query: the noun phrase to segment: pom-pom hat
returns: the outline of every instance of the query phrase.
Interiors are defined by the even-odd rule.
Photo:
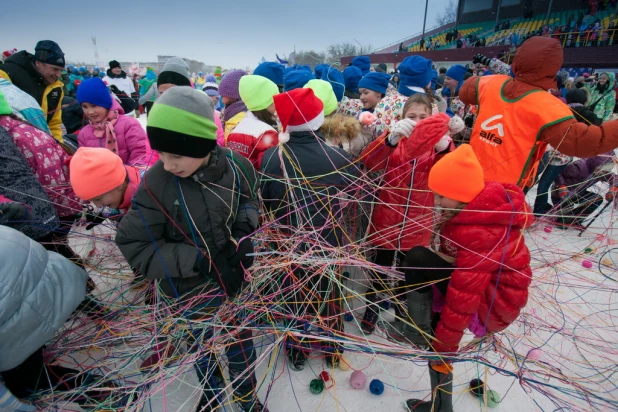
[[[314,131],[319,129],[322,125],[324,121],[324,106],[321,100],[317,97],[312,89],[308,88],[302,88],[279,94],[273,97],[276,110],[282,125],[282,132],[279,136],[279,143],[287,143],[290,138],[289,132],[308,131]]]

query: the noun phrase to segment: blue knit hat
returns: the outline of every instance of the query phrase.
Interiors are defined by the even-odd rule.
[[[303,70],[308,71],[312,73],[313,73],[313,71],[309,65],[299,65],[298,67],[297,65],[297,70]]]
[[[345,89],[347,89],[355,93],[358,93],[358,84],[361,79],[363,75],[361,71],[358,67],[352,66],[348,66],[343,72],[344,81],[345,85]]]
[[[322,73],[321,79],[326,81],[330,83],[332,87],[338,102],[340,102],[344,96],[345,86],[345,82],[343,74],[338,70],[334,68],[327,68]]]
[[[446,76],[457,81],[460,87],[464,79],[464,76],[468,69],[465,66],[461,65],[454,65],[449,68],[446,73]]]
[[[434,69],[432,69],[431,85],[431,89],[435,91],[437,86],[437,80],[439,76],[438,71]]]
[[[328,64],[319,64],[315,66],[315,76],[317,79],[321,79],[322,75],[322,73],[326,70],[328,70],[329,66]]]
[[[375,91],[379,93],[385,94],[388,87],[389,81],[391,76],[385,73],[377,72],[369,72],[360,80],[358,84],[358,89],[363,88]]]
[[[80,104],[84,103],[89,103],[94,105],[103,107],[109,110],[112,105],[112,97],[104,82],[98,77],[92,78],[82,82],[77,90],[76,98]]]
[[[400,83],[398,91],[405,96],[411,96],[414,92],[408,88],[410,87],[417,87],[423,89],[427,87],[430,83],[432,75],[432,61],[418,55],[417,55],[407,57],[399,64],[398,69],[400,73]]]
[[[278,63],[274,62],[264,62],[257,66],[253,73],[254,75],[258,75],[266,78],[270,80],[274,83],[279,86],[283,85],[284,70],[284,66]]]
[[[34,56],[35,60],[44,63],[64,68],[65,64],[64,54],[56,42],[49,40],[42,40],[37,43],[35,47],[35,51]]]
[[[284,91],[287,92],[295,89],[302,88],[307,84],[310,80],[315,79],[313,72],[300,69],[299,70],[295,70],[285,74],[283,78],[283,83]]]
[[[370,70],[370,64],[371,66],[370,58],[367,56],[357,56],[352,59],[351,64],[351,65],[360,69],[363,75],[366,75]]]

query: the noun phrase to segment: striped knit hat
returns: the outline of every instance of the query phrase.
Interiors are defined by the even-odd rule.
[[[157,99],[148,117],[147,128],[148,138],[152,149],[168,153],[195,158],[204,158],[215,148],[217,127],[214,120],[214,105],[211,99],[201,91],[187,87],[173,87],[168,90]]]

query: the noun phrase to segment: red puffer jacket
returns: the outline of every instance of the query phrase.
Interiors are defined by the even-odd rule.
[[[403,139],[395,149],[384,144],[389,133],[385,133],[366,147],[361,155],[361,159],[370,173],[385,169],[379,190],[379,194],[372,215],[368,240],[372,245],[391,250],[408,250],[415,246],[427,246],[430,242],[433,217],[434,196],[428,187],[428,178],[429,172],[435,161],[435,155],[431,144],[419,146],[411,138]]]
[[[274,128],[258,119],[250,111],[246,111],[246,116],[233,130],[229,135],[227,139],[227,147],[241,154],[249,159],[255,168],[259,170],[262,158],[266,150],[277,145],[278,141],[278,133]]]
[[[484,190],[457,215],[445,223],[442,233],[442,252],[456,258],[455,268],[449,283],[445,305],[435,332],[434,351],[439,352],[456,352],[464,331],[468,327],[474,315],[478,313],[479,320],[485,327],[487,332],[498,332],[504,330],[518,317],[528,298],[528,288],[531,282],[530,253],[525,244],[522,230],[534,221],[522,191],[517,185],[488,182]]]

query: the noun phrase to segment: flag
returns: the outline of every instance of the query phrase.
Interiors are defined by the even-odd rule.
[[[276,57],[280,64],[286,65],[286,66],[288,65],[288,61],[280,58],[277,53],[276,56]]]

